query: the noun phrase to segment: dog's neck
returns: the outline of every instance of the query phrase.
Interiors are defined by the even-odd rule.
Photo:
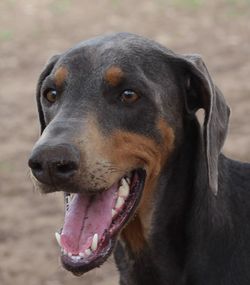
[[[142,251],[138,253],[133,253],[125,242],[119,242],[115,253],[115,257],[121,276],[121,285],[158,284],[176,284],[181,285],[186,284],[186,265],[187,261],[185,257],[187,251],[190,246],[190,236],[192,233],[187,232],[187,225],[193,224],[193,227],[199,227],[199,222],[205,222],[209,223],[214,215],[214,202],[213,194],[208,192],[205,184],[200,184],[199,179],[193,175],[198,169],[206,166],[197,164],[201,162],[197,155],[202,151],[202,147],[199,129],[194,121],[187,129],[187,135],[183,138],[183,142],[163,171],[158,184],[157,195],[155,198],[155,206],[153,220],[152,233]],[[189,218],[193,217],[192,212],[196,211],[199,213],[198,207],[207,207],[207,211],[203,211],[204,215],[196,220]]]

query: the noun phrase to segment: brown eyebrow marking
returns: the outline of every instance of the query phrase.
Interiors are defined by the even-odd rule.
[[[67,68],[63,66],[62,66],[58,68],[55,73],[54,78],[55,83],[58,88],[60,88],[62,86],[66,79],[68,75],[68,73],[69,73]]]
[[[106,82],[110,85],[114,87],[118,85],[120,83],[124,76],[124,73],[120,67],[116,66],[111,66],[111,67],[107,69],[104,75],[104,78]]]

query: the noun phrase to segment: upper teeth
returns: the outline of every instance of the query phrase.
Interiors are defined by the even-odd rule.
[[[127,181],[124,177],[121,182],[121,186],[119,188],[118,195],[125,198],[129,195],[129,186]]]
[[[60,247],[61,247],[61,235],[57,232],[55,232],[55,237]]]
[[[128,197],[130,188],[129,186],[130,182],[131,182],[129,177],[125,177],[127,178],[122,178],[120,188],[119,186],[118,193],[118,197],[115,204],[114,208],[111,211],[112,218],[117,215],[118,211],[123,205],[125,203],[125,199]]]
[[[72,198],[71,194],[66,192],[64,192],[65,202],[65,208],[67,212],[69,209],[70,202]]]
[[[125,201],[124,198],[120,197],[118,197],[115,207],[117,209],[121,208]]]
[[[132,183],[131,182],[131,178],[130,177],[126,177],[125,179],[128,184]]]

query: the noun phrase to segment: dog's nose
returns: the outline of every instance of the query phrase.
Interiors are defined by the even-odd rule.
[[[34,149],[29,159],[28,163],[31,170],[36,179],[42,183],[51,185],[63,183],[72,178],[76,173],[79,168],[80,160],[80,153],[78,149],[74,146],[70,144],[63,144],[54,146],[43,145],[39,146]]]

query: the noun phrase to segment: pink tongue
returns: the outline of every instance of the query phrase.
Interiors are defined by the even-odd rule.
[[[92,241],[94,234],[98,233],[99,242],[104,233],[106,229],[108,229],[112,221],[112,208],[114,207],[117,197],[117,191],[118,185],[113,185],[110,189],[95,196],[91,197],[81,194],[76,194],[70,204],[69,210],[66,212],[64,224],[61,236],[61,242],[62,248],[71,253],[76,255],[84,251],[91,246]]]

